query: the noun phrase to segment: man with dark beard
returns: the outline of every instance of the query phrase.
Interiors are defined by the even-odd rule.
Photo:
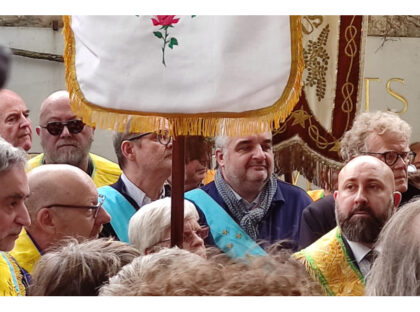
[[[63,90],[54,92],[44,100],[41,106],[40,113],[40,126],[36,128],[36,133],[41,139],[41,144],[44,152],[28,161],[28,171],[43,164],[67,164],[75,166],[86,172],[93,180],[97,188],[98,187],[115,183],[120,175],[121,171],[118,165],[100,156],[89,153],[90,148],[93,141],[94,129],[84,124],[82,120],[78,119],[72,111],[68,92]]]
[[[319,281],[327,295],[364,295],[365,276],[369,272],[373,253],[373,246],[383,226],[397,208],[401,200],[401,193],[395,190],[395,184],[393,172],[384,162],[372,156],[359,156],[350,161],[340,172],[338,178],[338,190],[334,192],[336,216],[338,226],[309,246],[294,255],[300,261],[304,264],[307,270],[314,279]]]

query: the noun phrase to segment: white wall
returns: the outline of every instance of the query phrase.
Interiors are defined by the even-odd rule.
[[[400,117],[406,121],[412,126],[413,130],[411,142],[420,141],[420,38],[395,38],[389,37],[387,41],[383,43],[383,37],[368,37],[366,45],[365,56],[364,78],[379,78],[380,81],[370,81],[369,107],[369,111],[374,111],[378,110],[385,111],[389,108],[395,111],[400,111],[404,106],[403,101],[397,99],[387,92],[386,85],[389,80],[393,78],[403,79],[404,84],[398,81],[391,81],[389,88],[405,98],[408,104],[407,111],[400,114]],[[363,96],[361,110],[365,111],[365,86],[363,89]]]
[[[18,93],[24,100],[26,104],[31,111],[30,116],[32,120],[34,129],[39,123],[39,109],[42,102],[48,95],[57,90],[66,89],[64,69],[64,63],[51,61],[34,59],[20,56],[13,56],[9,79],[5,87]],[[9,47],[39,52],[49,53],[63,55],[64,40],[61,31],[55,31],[50,28],[26,27],[0,27],[0,43]],[[110,131],[97,129],[95,133],[95,139],[91,151],[114,161],[116,161],[115,155],[112,145],[112,134]],[[31,153],[39,153],[43,150],[40,145],[39,139],[34,130]]]

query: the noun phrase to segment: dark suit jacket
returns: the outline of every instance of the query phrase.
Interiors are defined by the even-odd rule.
[[[300,221],[303,209],[312,201],[305,191],[300,188],[279,180],[278,179],[277,190],[273,198],[269,211],[260,223],[257,240],[271,244],[279,240],[289,240],[289,245],[285,242],[284,246],[296,250],[297,246],[297,240],[299,232]],[[206,192],[239,224],[239,223],[231,213],[218,192],[214,182],[210,182],[201,189]],[[204,224],[203,219],[204,214],[198,209],[200,220],[200,224]],[[207,240],[206,244],[211,244]]]
[[[302,215],[299,238],[298,241],[299,250],[305,248],[337,226],[335,215],[335,202],[332,194],[317,201],[312,203],[305,208]],[[407,202],[412,198],[420,195],[420,190],[409,183],[407,191],[402,194],[402,199],[399,207]]]

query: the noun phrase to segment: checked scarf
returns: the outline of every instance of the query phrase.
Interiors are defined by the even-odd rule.
[[[277,188],[277,179],[274,174],[273,174],[265,185],[259,196],[258,206],[250,210],[249,211],[243,201],[243,200],[238,200],[231,188],[226,182],[223,177],[220,169],[216,171],[215,180],[215,185],[217,190],[228,207],[229,211],[232,213],[236,220],[238,220],[240,225],[252,239],[256,240],[258,233],[258,225],[270,209],[271,203]]]

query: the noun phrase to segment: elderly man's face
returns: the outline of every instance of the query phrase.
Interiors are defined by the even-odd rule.
[[[387,132],[382,135],[378,135],[373,132],[367,139],[366,144],[369,152],[381,153],[389,151],[394,151],[399,153],[406,152],[410,151],[408,144],[408,142],[402,139],[398,135],[394,133]],[[407,191],[408,185],[408,164],[399,156],[397,161],[394,165],[390,167],[394,173],[395,185],[396,190],[402,193]],[[379,156],[379,157],[382,161],[384,159]]]
[[[14,92],[4,89],[6,90],[0,90],[0,136],[16,147],[20,147],[26,151],[30,150],[32,143],[32,124],[29,115],[29,111],[21,97],[20,97]]]
[[[17,165],[8,170],[4,171],[0,173],[0,186],[1,190],[0,195],[0,251],[10,251],[14,246],[15,241],[21,231],[23,226],[30,226],[30,218],[24,202],[25,198],[29,195],[29,188],[26,174],[23,166]]]
[[[41,139],[41,144],[45,154],[46,163],[67,164],[78,166],[88,155],[93,139],[94,130],[86,125],[80,133],[74,134],[71,133],[66,125],[60,135],[53,135],[49,133],[47,129],[38,127],[36,130]],[[41,113],[40,124],[43,128],[50,122],[66,122],[78,119],[72,111],[71,111],[69,99],[66,97],[61,97],[48,103]]]
[[[231,139],[224,150],[218,150],[216,154],[217,161],[222,169],[223,176],[227,183],[237,192],[243,188],[252,188],[260,190],[270,177],[274,169],[274,158],[272,148],[272,135],[270,131],[262,134],[243,137],[236,137]]]
[[[184,249],[200,256],[207,259],[206,248],[205,250],[204,240],[201,236],[202,230],[200,226],[196,220],[192,218],[184,219],[183,249]],[[170,248],[171,230],[170,226],[165,230],[162,241],[154,246]],[[205,232],[208,234],[208,228]]]
[[[55,219],[57,220],[57,235],[56,239],[60,239],[69,236],[83,238],[97,238],[102,229],[103,225],[110,222],[110,217],[103,207],[100,207],[95,218],[96,209],[78,208],[74,206],[95,206],[98,202],[98,193],[95,186],[93,183],[71,183],[71,185],[66,185],[69,189],[69,195],[65,198],[57,199],[56,205],[66,205],[69,207],[56,207],[52,205],[51,209],[54,210]]]
[[[399,204],[400,194],[394,195],[393,175],[390,169],[382,162],[370,156],[360,156],[349,162],[342,170],[339,175],[338,190],[334,194],[336,202],[336,211],[337,221],[342,231],[349,240],[369,244],[373,243],[376,239],[381,229],[392,213],[394,208]]]

